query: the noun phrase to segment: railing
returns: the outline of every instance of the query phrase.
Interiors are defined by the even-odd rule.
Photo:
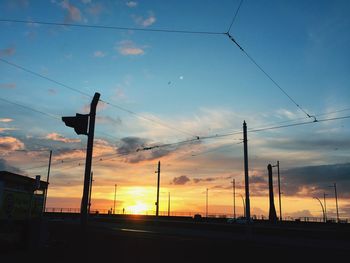
[[[285,216],[282,221],[307,222],[323,222],[323,217],[295,217]],[[48,207],[44,212],[67,213],[80,213],[80,208],[64,208]],[[188,212],[174,211],[169,213],[169,216],[174,216],[172,217],[181,216],[194,217],[194,215],[198,214],[205,218],[205,212]],[[145,211],[139,213],[135,213],[131,211],[123,210],[115,210],[115,214],[122,215],[120,214],[132,215],[130,214],[149,215],[155,215],[155,211],[151,210]],[[217,213],[210,213],[207,218],[233,218],[233,214]],[[113,210],[103,209],[91,209],[89,214],[113,214]],[[252,220],[268,220],[268,217],[263,215],[252,215]],[[340,223],[349,223],[350,221],[347,217],[339,219]],[[168,216],[168,211],[159,211],[159,216]],[[336,218],[328,218],[327,221],[329,223],[335,223],[337,222]],[[242,214],[236,214],[236,218],[243,217],[245,216]]]

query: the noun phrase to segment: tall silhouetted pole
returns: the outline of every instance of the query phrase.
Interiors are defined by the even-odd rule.
[[[168,192],[168,216],[170,216],[170,192]]]
[[[339,214],[338,205],[338,201],[337,192],[336,183],[334,183],[333,186],[329,186],[332,187],[334,187],[335,195],[336,207],[337,217],[337,221],[339,224]]]
[[[114,191],[115,189],[114,194],[114,199],[113,210],[113,214],[115,214],[115,208],[116,202],[116,198],[117,184],[113,185],[115,186],[114,189],[115,187]]]
[[[46,208],[47,195],[49,182],[50,170],[51,166],[52,154],[52,150],[50,150],[49,159],[48,167],[47,178],[47,186],[45,190],[45,193],[43,205],[43,212],[45,212]]]
[[[235,220],[236,216],[236,211],[235,198],[235,194],[236,196],[235,191],[235,180],[234,178],[232,182],[233,192],[233,217]]]
[[[273,167],[277,167],[278,177],[278,189],[279,193],[278,191],[279,197],[279,207],[280,221],[282,221],[282,210],[281,205],[282,207],[281,202],[281,194],[280,179],[280,165],[278,160],[277,163],[278,164],[271,166]]]
[[[277,217],[274,202],[273,185],[272,171],[272,167],[271,164],[268,164],[267,168],[268,170],[268,174],[269,192],[269,220],[272,221],[276,221],[277,219]]]
[[[208,217],[208,187],[206,190],[206,217]]]
[[[88,214],[90,214],[91,204],[92,187],[93,177],[93,171],[91,171],[90,186],[89,193],[89,197],[88,210]]]
[[[92,101],[90,106],[89,123],[88,136],[87,147],[85,167],[84,184],[83,194],[81,208],[81,224],[84,228],[85,227],[87,223],[88,201],[91,177],[91,173],[92,155],[93,151],[94,131],[95,126],[96,108],[100,97],[100,93],[95,93],[95,94]]]
[[[245,121],[244,120],[243,127],[243,134],[244,154],[244,160],[245,180],[245,193],[246,197],[245,206],[245,214],[248,224],[250,221],[250,209],[249,184],[249,180],[248,161],[248,149],[247,130],[247,126]]]
[[[156,215],[158,218],[159,212],[159,195],[160,179],[160,160],[158,163],[158,170],[155,172],[158,174],[157,185],[157,199],[155,205],[156,203]]]

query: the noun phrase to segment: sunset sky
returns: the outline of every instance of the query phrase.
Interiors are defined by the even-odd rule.
[[[328,217],[336,217],[333,182],[337,184],[340,217],[350,217],[350,15],[350,2],[345,0],[326,1],[248,0],[129,1],[115,0],[53,0],[49,1],[19,0],[1,0],[0,5],[0,169],[34,177],[39,174],[46,180],[49,151],[53,151],[48,202],[49,208],[79,208],[81,201],[87,136],[76,134],[61,121],[61,116],[73,116],[77,113],[88,113],[91,99],[95,92],[100,92],[102,101],[98,104],[94,146],[93,171],[92,209],[107,210],[113,206],[115,185],[117,183],[117,213],[124,208],[127,213],[155,213],[157,164],[161,160],[160,211],[167,211],[170,191],[172,212],[205,212],[207,187],[209,202],[209,213],[233,214],[232,178],[236,180],[236,195],[237,214],[242,215],[244,184],[242,126],[244,119],[248,126],[249,168],[252,215],[268,215],[268,198],[267,165],[280,161],[281,172],[282,208],[284,216],[322,216],[321,206],[314,197],[322,198],[326,192]],[[278,215],[276,168],[273,168],[275,179],[275,203]],[[302,123],[311,122],[303,125],[263,130],[259,129]],[[225,34],[230,29],[229,33],[242,48],[244,52]],[[139,150],[151,146],[162,146],[147,150]],[[187,140],[192,142],[175,144]]]

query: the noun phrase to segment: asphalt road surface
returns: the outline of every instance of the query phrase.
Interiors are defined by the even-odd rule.
[[[347,262],[350,249],[350,237],[347,235],[348,231],[332,231],[317,229],[309,230],[301,228],[288,227],[288,231],[283,227],[255,226],[216,224],[201,222],[195,222],[185,223],[180,221],[128,220],[95,220],[91,222],[85,232],[80,228],[79,220],[55,220],[47,221],[47,229],[40,239],[40,245],[19,249],[10,249],[2,252],[1,262],[21,262],[25,261],[38,262],[99,262],[106,260],[114,262],[232,262],[244,260],[251,262],[255,261],[286,262]]]

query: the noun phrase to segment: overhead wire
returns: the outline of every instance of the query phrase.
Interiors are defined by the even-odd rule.
[[[0,58],[0,61],[4,63],[14,67],[22,70],[26,72],[56,84],[60,86],[88,97],[93,98],[91,95],[78,89],[72,87],[48,77],[19,65],[9,61],[2,58]],[[124,111],[137,117],[157,124],[167,128],[170,129],[175,130],[184,134],[189,135],[192,137],[194,137],[198,138],[198,136],[182,130],[180,129],[164,123],[160,121],[147,117],[132,111],[116,104],[100,99],[99,101],[118,109]]]
[[[127,27],[112,26],[100,25],[77,24],[73,23],[55,22],[51,22],[36,20],[31,20],[9,19],[5,19],[1,18],[0,22],[5,22],[30,24],[34,24],[54,26],[59,26],[76,27],[85,28],[104,29],[119,30],[126,31],[124,30],[133,31],[155,32],[166,33],[171,33],[190,34],[213,35],[221,35],[225,32],[205,31],[183,30],[163,29],[149,28]]]
[[[239,11],[243,2],[243,0],[241,0],[238,6],[231,22],[229,27],[227,31],[227,33],[230,32],[231,29],[233,24],[235,21]]]

